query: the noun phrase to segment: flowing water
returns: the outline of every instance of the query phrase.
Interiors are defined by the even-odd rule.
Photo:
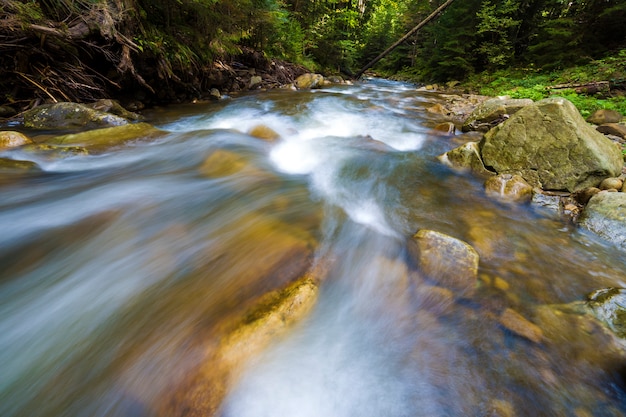
[[[301,92],[273,90],[210,103],[158,109],[147,113],[148,121],[170,133],[155,140],[139,141],[101,153],[58,159],[36,158],[44,173],[0,177],[0,417],[159,416],[163,400],[202,360],[203,347],[216,323],[246,306],[260,294],[282,286],[316,267],[325,271],[316,305],[308,317],[249,363],[224,400],[219,414],[231,417],[300,416],[349,417],[378,416],[618,416],[626,414],[621,356],[603,351],[601,330],[570,320],[565,328],[548,306],[579,301],[596,288],[626,285],[626,256],[616,248],[537,208],[504,204],[485,198],[480,179],[453,172],[436,161],[436,156],[458,145],[455,139],[433,133],[431,127],[440,119],[426,109],[443,98],[400,83],[370,80],[361,84]],[[481,256],[477,294],[444,296],[434,299],[421,288],[433,288],[411,258],[406,244],[418,229],[432,229],[471,243]],[[537,344],[502,326],[497,317],[509,307],[543,328],[545,339]],[[244,133],[261,124],[279,133],[281,139],[270,143]]]

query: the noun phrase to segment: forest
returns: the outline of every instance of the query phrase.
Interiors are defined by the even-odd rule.
[[[41,0],[3,0],[0,6],[0,89],[3,103],[13,103],[38,97],[44,101],[52,98],[79,101],[119,95],[121,91],[140,91],[153,96],[165,86],[174,91],[203,91],[220,86],[211,69],[249,51],[255,51],[254,59],[274,58],[301,65],[312,71],[351,75],[436,9],[443,1],[407,0]],[[548,71],[580,65],[609,56],[619,56],[626,46],[626,2],[619,0],[465,0],[453,2],[442,14],[377,64],[374,70],[386,76],[402,74],[414,81],[426,83],[466,79],[475,74],[491,73],[508,68],[530,68],[534,71]]]

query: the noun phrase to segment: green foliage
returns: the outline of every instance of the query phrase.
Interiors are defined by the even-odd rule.
[[[563,97],[571,101],[585,117],[599,109],[612,109],[626,115],[626,95],[614,95],[600,94],[589,95],[578,93],[573,89],[552,89],[548,87],[562,84],[579,83],[583,84],[598,81],[622,82],[626,81],[626,49],[618,52],[613,56],[600,60],[596,60],[584,66],[574,67],[559,71],[541,71],[533,69],[512,69],[493,72],[485,72],[471,76],[464,85],[469,89],[485,95],[496,96],[507,95],[513,98],[529,98],[536,101],[548,97]]]

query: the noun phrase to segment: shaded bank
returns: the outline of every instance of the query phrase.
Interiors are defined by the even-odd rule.
[[[230,92],[253,88],[274,87],[292,82],[299,75],[305,72],[305,67],[266,57],[262,52],[225,41],[225,25],[236,26],[233,22],[225,22],[222,18],[220,23],[202,30],[197,26],[175,26],[173,22],[159,22],[164,18],[153,4],[143,5],[133,0],[90,2],[29,2],[6,1],[0,7],[0,91],[4,92],[0,104],[20,111],[43,102],[75,101],[84,102],[105,98],[118,98],[125,105],[135,110],[143,105],[189,101],[208,97],[212,89]],[[185,10],[191,5],[182,5],[178,13],[187,20],[203,18],[201,11]],[[11,111],[6,109],[0,116],[10,116]],[[221,13],[217,4],[214,19]],[[222,38],[211,31],[220,31]]]

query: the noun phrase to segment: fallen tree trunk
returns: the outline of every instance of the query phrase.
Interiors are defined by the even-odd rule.
[[[387,55],[391,52],[397,47],[418,31],[424,26],[439,15],[441,13],[454,1],[452,0],[448,0],[440,6],[432,13],[402,37],[383,52],[367,64],[356,74],[355,78],[358,79],[363,75],[366,70],[370,68]]]

